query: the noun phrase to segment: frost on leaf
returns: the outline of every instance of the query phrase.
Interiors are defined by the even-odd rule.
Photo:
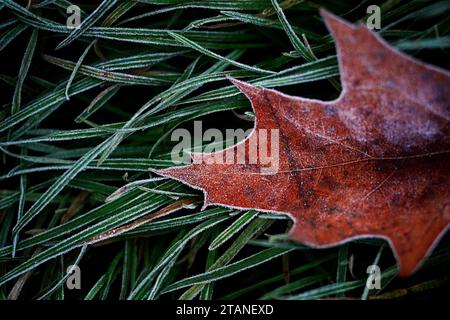
[[[276,91],[256,87],[238,80],[231,80],[250,100],[256,115],[255,128],[250,137],[242,142],[245,146],[245,156],[249,157],[249,140],[261,129],[279,129],[279,166],[276,174],[261,174],[261,164],[218,164],[194,163],[188,166],[157,170],[158,174],[179,180],[205,192],[205,206],[214,204],[240,208],[248,208],[289,214],[295,223],[289,234],[293,239],[317,247],[326,247],[358,237],[382,237],[389,241],[400,265],[400,275],[407,276],[417,268],[449,225],[450,217],[450,76],[448,72],[412,59],[392,48],[379,37],[362,25],[356,26],[349,24],[326,12],[321,12],[335,40],[343,89],[338,100],[328,102],[289,96]],[[225,152],[195,156],[206,158],[226,157]]]

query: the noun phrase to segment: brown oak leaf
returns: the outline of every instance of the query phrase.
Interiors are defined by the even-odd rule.
[[[343,90],[339,98],[330,102],[289,96],[276,91],[257,87],[237,80],[231,80],[250,100],[256,116],[255,126],[250,136],[239,144],[223,151],[206,154],[192,154],[194,164],[155,171],[159,174],[176,179],[205,192],[205,207],[212,204],[289,214],[295,222],[290,234],[291,238],[314,247],[326,247],[361,237],[380,237],[388,240],[400,265],[400,276],[410,275],[430,252],[450,223],[450,73],[411,58],[391,47],[377,35],[362,25],[352,25],[322,10],[322,15],[335,40]],[[250,163],[251,147],[261,129],[271,130],[279,129],[279,166],[276,172],[264,172],[265,163]],[[226,163],[227,152],[233,151],[235,161],[244,146],[246,163]],[[207,163],[221,158],[223,163]]]

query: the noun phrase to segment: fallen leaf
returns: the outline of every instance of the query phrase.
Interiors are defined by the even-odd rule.
[[[289,234],[293,239],[317,247],[327,247],[361,237],[380,237],[388,240],[400,265],[400,275],[406,276],[414,272],[446,230],[450,221],[450,76],[448,72],[413,59],[391,47],[377,35],[362,25],[351,25],[324,11],[322,15],[336,42],[343,91],[339,98],[329,102],[289,96],[276,91],[256,87],[238,80],[231,80],[250,100],[256,115],[255,129],[247,139],[227,150],[206,154],[193,154],[193,165],[156,170],[158,174],[176,179],[203,191],[205,195],[205,207],[211,204],[289,214],[295,222]],[[273,174],[266,174],[263,164],[207,164],[214,159],[225,159],[228,151],[238,152],[245,145],[245,158],[249,160],[251,143],[261,129],[279,130],[279,169]]]

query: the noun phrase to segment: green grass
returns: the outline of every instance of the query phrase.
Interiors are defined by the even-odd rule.
[[[447,235],[419,272],[407,279],[398,279],[395,260],[384,242],[378,239],[359,240],[330,249],[316,250],[288,240],[285,234],[293,223],[288,217],[254,211],[242,212],[216,206],[201,212],[202,194],[178,182],[154,176],[149,169],[172,167],[170,133],[180,127],[191,129],[194,120],[203,120],[206,127],[249,129],[253,123],[240,119],[236,114],[252,115],[249,103],[229,81],[228,76],[292,94],[329,100],[338,96],[340,90],[339,75],[333,42],[317,11],[321,6],[352,22],[363,21],[369,2],[245,0],[221,1],[156,0],[129,1],[123,0],[86,1],[81,6],[83,23],[79,29],[71,30],[65,27],[67,0],[38,1],[27,8],[27,1],[1,0],[0,5],[0,50],[2,67],[0,71],[0,147],[2,158],[0,177],[0,298],[23,299],[310,299],[342,298],[351,299],[438,297],[449,295],[450,242]],[[449,69],[450,6],[448,1],[381,2],[383,27],[379,32],[387,41],[417,58]],[[366,290],[366,268],[375,262],[382,268],[382,286],[381,290]],[[65,284],[67,267],[75,263],[81,268],[82,286],[80,290],[69,290]]]

